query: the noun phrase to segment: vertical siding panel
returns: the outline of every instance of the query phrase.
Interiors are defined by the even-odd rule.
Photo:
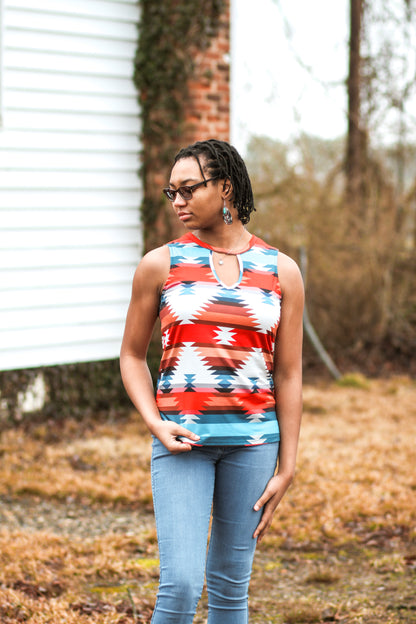
[[[3,70],[4,66],[3,61],[4,32],[4,0],[0,0],[0,133],[3,125],[3,74],[4,74]]]
[[[80,3],[69,0],[0,0],[0,27],[3,31],[0,59],[0,112],[3,116],[0,132],[0,369],[5,370],[114,358],[118,355],[133,273],[142,251],[139,209],[142,194],[138,176],[139,132],[139,112],[132,77],[137,34],[138,8],[135,0],[86,0]]]

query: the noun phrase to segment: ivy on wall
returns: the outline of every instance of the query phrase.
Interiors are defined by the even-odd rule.
[[[182,143],[181,139],[185,130],[185,118],[186,104],[189,99],[189,83],[195,75],[195,54],[208,48],[212,39],[217,35],[222,13],[227,5],[225,0],[140,0],[141,15],[139,25],[139,36],[135,64],[134,80],[138,91],[142,125],[142,164],[141,173],[144,191],[144,197],[141,209],[146,249],[150,247],[149,240],[157,241],[154,236],[154,229],[163,204],[159,185],[154,183],[154,177],[158,172],[160,178],[165,180],[173,157]]]
[[[134,81],[138,91],[142,125],[141,136],[142,148],[140,172],[143,184],[143,199],[141,207],[145,252],[172,238],[171,224],[163,212],[165,204],[160,187],[166,183],[173,158],[183,143],[183,138],[186,133],[186,109],[190,99],[189,84],[195,77],[197,67],[195,63],[196,54],[207,49],[218,32],[222,15],[227,7],[227,0],[140,0],[140,16],[138,45],[135,61]],[[154,381],[156,377],[161,354],[160,335],[157,327],[149,346],[148,361]]]

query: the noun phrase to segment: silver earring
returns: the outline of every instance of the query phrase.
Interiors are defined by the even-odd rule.
[[[224,203],[223,212],[223,218],[224,222],[226,225],[230,225],[233,223],[233,219],[231,213],[225,204]]]

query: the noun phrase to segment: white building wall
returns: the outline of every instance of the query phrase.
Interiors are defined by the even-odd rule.
[[[137,38],[138,9],[136,0],[1,0],[0,107],[0,370],[113,358],[118,356],[133,274],[141,253],[139,161],[139,112],[132,77]]]

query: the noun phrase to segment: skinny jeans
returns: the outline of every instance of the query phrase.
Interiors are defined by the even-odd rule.
[[[253,506],[264,490],[276,467],[279,444],[275,443],[253,446],[215,446],[195,447],[189,452],[172,455],[158,439],[154,438],[152,450],[152,485],[160,561],[160,584],[151,624],[192,624],[206,575],[208,598],[208,624],[248,624],[248,589],[256,543],[253,534],[261,518],[262,511],[255,512]],[[211,513],[212,521],[208,552],[207,547]]]

